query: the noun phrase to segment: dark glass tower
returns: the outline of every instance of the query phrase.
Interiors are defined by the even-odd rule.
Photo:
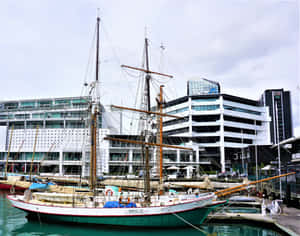
[[[270,127],[271,138],[271,142],[275,144],[278,143],[277,138],[277,131],[279,135],[279,141],[284,140],[293,136],[292,130],[291,101],[290,95],[290,91],[285,91],[282,89],[271,89],[269,90],[265,90],[262,96],[261,101],[263,105],[268,106],[271,118]],[[278,128],[277,126],[278,123]]]

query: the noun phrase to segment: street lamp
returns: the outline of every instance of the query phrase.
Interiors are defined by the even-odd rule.
[[[257,124],[255,119],[255,161],[256,177],[256,181],[258,181],[258,160],[257,153],[258,155],[257,150]],[[258,188],[258,183],[256,187]]]
[[[241,156],[242,162],[242,166],[243,176],[245,176],[245,170],[244,155],[244,151],[243,142],[244,144],[243,137],[243,129],[241,129],[242,141]]]
[[[281,165],[280,148],[280,144],[279,133],[279,129],[278,112],[277,101],[275,101],[275,112],[276,122],[277,130],[276,128],[277,136],[278,152],[278,167],[279,173],[277,174],[281,175]],[[280,188],[280,199],[282,199],[282,185],[281,178],[279,178]]]

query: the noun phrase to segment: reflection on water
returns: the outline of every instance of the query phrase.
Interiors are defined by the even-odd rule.
[[[20,227],[24,225],[27,221],[26,217],[25,219],[26,214],[23,212],[17,209],[11,207],[10,204],[6,198],[6,195],[10,193],[8,192],[0,191],[0,235],[12,235],[11,233],[16,227]]]
[[[189,236],[198,235],[202,236],[207,235],[216,236],[220,235],[225,236],[237,236],[241,235],[258,236],[278,236],[281,235],[273,231],[252,226],[245,225],[229,224],[206,224],[201,226],[201,232],[191,227],[186,228],[154,229],[134,228],[136,229],[104,226],[96,226],[72,224],[54,224],[36,221],[27,222],[26,213],[12,207],[6,198],[7,192],[0,191],[0,235],[7,236],[13,235],[24,236],[48,235],[55,236],[91,236],[98,235],[105,236],[133,236],[131,235],[139,236],[158,235],[169,236],[189,234]]]
[[[198,235],[203,236],[207,234],[197,231],[184,228],[179,228],[175,231],[172,229],[148,229],[146,230],[142,228],[138,229],[123,228],[119,227],[97,226],[90,226],[86,225],[84,226],[64,225],[64,226],[56,224],[41,224],[41,225],[37,222],[31,223],[26,223],[20,228],[13,231],[14,235],[26,235],[26,233],[30,233],[29,235],[50,235],[48,234],[54,235],[75,236],[79,236],[86,235],[90,236],[94,235],[109,236],[114,236],[118,235],[123,236],[132,236],[133,234],[136,236],[148,236],[157,234],[157,236],[162,235],[166,236],[182,235],[188,233],[192,235]]]

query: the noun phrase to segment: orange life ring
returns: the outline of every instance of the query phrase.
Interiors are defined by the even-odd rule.
[[[105,191],[105,195],[108,196],[113,196],[113,190],[111,189],[106,189]]]

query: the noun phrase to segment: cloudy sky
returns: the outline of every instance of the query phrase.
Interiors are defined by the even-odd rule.
[[[173,79],[156,78],[152,84],[165,83],[168,100],[186,95],[186,81],[191,78],[204,77],[221,83],[222,92],[253,99],[258,99],[265,89],[282,88],[292,91],[293,114],[295,134],[300,135],[300,85],[298,69],[299,57],[299,6],[297,0],[161,0],[154,1],[144,0],[64,0],[1,0],[0,5],[0,57],[1,87],[0,100],[77,96],[84,95],[83,85],[84,81],[93,79],[87,67],[90,61],[98,7],[101,20],[101,70],[100,75],[102,104],[125,104],[129,106],[133,104],[139,79],[136,72],[120,69],[120,63],[139,67],[142,63],[143,43],[146,30],[150,43],[150,69],[173,75]],[[161,50],[162,43],[165,49]]]

